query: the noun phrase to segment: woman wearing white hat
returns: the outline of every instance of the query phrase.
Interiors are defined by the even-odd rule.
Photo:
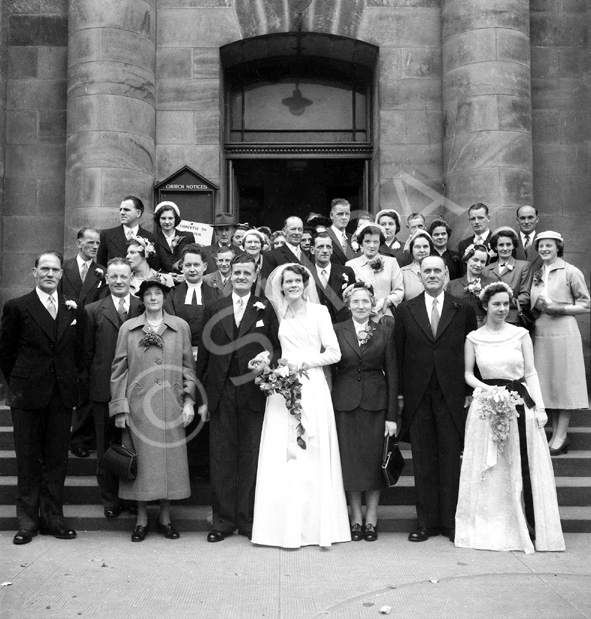
[[[573,410],[589,408],[581,335],[575,317],[590,312],[590,296],[582,273],[579,269],[563,260],[564,244],[562,236],[553,230],[537,234],[533,244],[543,260],[543,267],[534,273],[531,294],[531,306],[541,313],[535,322],[534,347],[535,364],[539,375],[544,402],[552,423],[552,436],[549,443],[551,455],[556,456],[567,452],[570,443],[567,434],[571,414]]]
[[[155,229],[158,242],[156,247],[156,251],[161,265],[161,272],[170,276],[167,280],[169,285],[173,285],[182,281],[179,269],[174,266],[179,261],[183,248],[189,243],[194,243],[194,236],[190,233],[181,232],[176,229],[181,221],[180,211],[178,207],[174,202],[168,201],[162,201],[156,207],[154,213]]]

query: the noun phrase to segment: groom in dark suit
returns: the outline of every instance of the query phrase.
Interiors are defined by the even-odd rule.
[[[10,407],[13,421],[18,480],[16,506],[19,530],[12,540],[17,545],[28,544],[37,533],[52,535],[60,539],[74,539],[77,533],[66,526],[63,515],[62,498],[68,459],[68,447],[72,409],[78,401],[78,377],[76,357],[78,334],[78,310],[75,302],[67,300],[56,291],[62,274],[62,257],[55,252],[49,251],[38,256],[33,273],[37,288],[28,294],[8,301],[4,307],[0,329],[0,367],[8,384],[7,403]]]
[[[277,317],[269,302],[250,294],[256,275],[255,261],[249,256],[241,255],[233,258],[231,276],[233,291],[231,295],[220,299],[214,306],[206,307],[206,323],[198,353],[197,366],[197,377],[204,384],[210,413],[210,460],[213,497],[213,527],[206,538],[210,542],[220,542],[237,528],[239,533],[250,538],[252,530],[256,476],[259,448],[266,397],[254,382],[255,375],[263,370],[263,365],[255,373],[248,364],[260,353],[267,349],[272,359],[279,356],[278,324]]]
[[[421,266],[421,279],[426,292],[398,306],[395,318],[395,339],[400,371],[399,406],[402,410],[402,436],[409,436],[412,448],[418,528],[409,535],[409,541],[420,542],[441,533],[453,540],[455,533],[455,513],[458,494],[465,421],[466,389],[464,378],[464,343],[467,334],[478,327],[473,307],[443,292],[447,274],[445,264],[441,256],[430,256],[423,259]]]

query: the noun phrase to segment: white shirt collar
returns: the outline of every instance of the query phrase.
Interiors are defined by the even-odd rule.
[[[536,235],[536,234],[535,230],[530,233],[529,234],[529,238],[530,244],[533,244],[534,239]],[[521,231],[520,232],[520,236],[523,244],[525,240],[526,234]]]
[[[298,246],[296,246],[286,242],[286,246],[291,250],[293,254],[297,256],[299,252],[301,256],[301,248]]]
[[[120,300],[122,298],[124,302],[125,310],[127,312],[129,312],[130,304],[130,294],[129,294],[124,297],[117,297],[113,295],[111,295],[112,300],[116,309],[118,309]]]
[[[364,329],[366,332],[369,321],[369,318],[367,321],[363,323],[359,323],[353,320],[354,327],[357,334]]]
[[[131,228],[123,224],[123,230],[126,237],[128,237],[130,231],[134,235],[132,236],[137,236],[139,231],[139,224]]]
[[[331,273],[331,262],[329,262],[327,266],[323,267],[322,267],[317,264],[315,264],[316,269],[318,274],[320,275],[322,270],[326,271],[327,278],[329,278]]]
[[[485,233],[479,234],[474,234],[474,238],[475,240],[477,236],[481,237],[485,242],[491,233],[491,229],[487,229]]]
[[[345,236],[346,236],[346,234],[345,230],[340,230],[333,224],[331,227],[331,228],[335,235],[339,240]]]
[[[430,317],[432,309],[433,301],[434,297],[426,293],[425,293],[424,297],[426,310],[429,317]],[[442,291],[436,298],[438,302],[437,305],[440,315],[442,311],[444,299],[444,291]]]
[[[37,287],[36,286],[36,291],[39,298],[41,302],[45,307],[47,306],[48,298],[51,296],[53,299],[56,308],[57,310],[58,304],[58,298],[57,291],[50,295],[44,291]]]
[[[78,254],[76,257],[79,271],[81,269],[83,264],[87,264],[89,269],[92,263],[92,259],[85,260]]]
[[[233,305],[237,304],[239,299],[242,299],[244,302],[244,306],[245,308],[251,296],[251,292],[244,296],[242,297],[241,297],[234,292],[232,292],[232,297]]]

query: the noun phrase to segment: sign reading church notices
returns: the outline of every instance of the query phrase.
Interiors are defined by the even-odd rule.
[[[199,243],[210,244],[211,240],[211,230],[207,230],[208,224],[213,223],[213,219],[218,186],[213,183],[187,166],[184,166],[176,172],[154,186],[155,204],[165,201],[172,201],[179,207],[182,223],[179,230],[194,232]]]
[[[211,225],[202,223],[184,220],[181,220],[180,224],[177,227],[178,230],[184,232],[189,232],[194,234],[196,242],[201,245],[206,246],[211,245],[213,232],[213,228]]]

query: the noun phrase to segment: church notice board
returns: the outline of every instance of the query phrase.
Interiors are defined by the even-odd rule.
[[[159,183],[154,187],[155,196],[155,205],[165,200],[174,202],[179,207],[182,223],[179,230],[194,232],[203,244],[210,244],[212,231],[211,226],[213,222],[217,192],[219,187],[187,166],[185,166]]]

